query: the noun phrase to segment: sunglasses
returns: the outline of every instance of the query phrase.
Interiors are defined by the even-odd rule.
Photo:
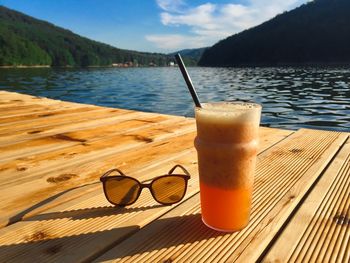
[[[190,178],[189,172],[181,165],[175,165],[166,175],[162,175],[145,181],[144,182],[152,181],[148,183],[140,183],[137,179],[127,176],[121,171],[118,169],[111,169],[101,176],[100,181],[102,182],[105,196],[109,202],[115,205],[122,206],[130,205],[136,202],[140,195],[143,188],[148,188],[150,191],[154,199],[159,203],[165,205],[170,205],[181,201],[185,195],[187,187],[187,183]],[[184,174],[172,174],[176,168],[180,168]],[[117,175],[113,175],[114,173],[118,173]]]

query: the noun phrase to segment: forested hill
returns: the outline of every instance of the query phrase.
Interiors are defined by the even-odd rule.
[[[82,37],[68,30],[56,26],[50,23],[31,17],[19,12],[0,6],[0,66],[33,65],[72,66],[106,66],[115,63],[124,63],[144,65],[157,65],[162,66],[166,64],[174,58],[161,54],[139,52],[119,49],[111,46]]]
[[[258,26],[242,32],[219,42],[212,47],[206,50],[200,60],[198,65],[207,66],[263,66],[319,64],[350,64],[350,0],[314,0],[314,1],[288,12],[286,12]]]
[[[170,53],[167,55],[173,56],[178,53],[184,58],[184,63],[187,65],[196,65],[201,57],[203,53],[207,47],[204,47],[202,48],[186,49],[180,50],[176,52]]]

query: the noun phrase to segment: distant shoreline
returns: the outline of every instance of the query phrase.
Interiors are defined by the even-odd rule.
[[[308,62],[306,63],[270,63],[272,64],[266,63],[248,64],[224,65],[192,65],[187,67],[194,67],[217,68],[279,68],[284,68],[289,67],[294,68],[313,67],[317,68],[328,67],[350,67],[350,62],[339,62],[317,63]],[[82,69],[105,68],[117,68],[121,69],[136,68],[146,68],[161,67],[168,68],[177,67],[176,65],[172,66],[160,66],[156,65],[152,66],[144,65],[124,67],[120,66],[107,65],[95,66],[94,65],[90,66],[83,67],[77,66],[62,66],[40,65],[0,65],[0,69],[17,69],[15,68],[22,69],[40,68],[67,69]]]
[[[232,68],[270,68],[282,67],[280,68],[287,67],[296,67],[294,68],[303,67],[349,67],[350,65],[350,61],[346,61],[348,62],[310,62],[288,63],[283,62],[273,63],[249,63],[231,64],[209,65],[202,65],[200,64],[197,66],[202,67],[206,67],[210,68],[211,67]]]
[[[4,66],[6,65],[1,65],[0,68],[49,68],[52,66],[48,65],[8,65]]]
[[[137,66],[117,66],[109,65],[93,66],[95,65],[83,67],[77,66],[61,66],[41,65],[0,65],[0,69],[13,69],[18,68],[22,69],[26,68],[30,69],[31,68],[61,68],[66,69],[79,68],[83,68],[87,69],[92,68],[144,68],[163,67],[170,67],[168,68],[175,67],[176,66],[160,66],[156,65],[152,66],[143,65]]]

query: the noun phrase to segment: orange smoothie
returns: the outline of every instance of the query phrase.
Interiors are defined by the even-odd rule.
[[[200,191],[202,220],[207,226],[220,231],[236,231],[242,229],[248,224],[250,212],[253,183],[258,143],[258,134],[261,110],[261,106],[253,103],[245,103],[224,103],[202,104],[202,108],[196,108],[197,136],[195,140],[195,146],[197,150],[200,181]]]

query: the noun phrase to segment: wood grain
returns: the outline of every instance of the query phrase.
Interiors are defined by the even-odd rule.
[[[350,141],[348,141],[341,150],[295,215],[264,258],[263,262],[281,262],[285,261],[292,262],[350,262],[350,161]]]

